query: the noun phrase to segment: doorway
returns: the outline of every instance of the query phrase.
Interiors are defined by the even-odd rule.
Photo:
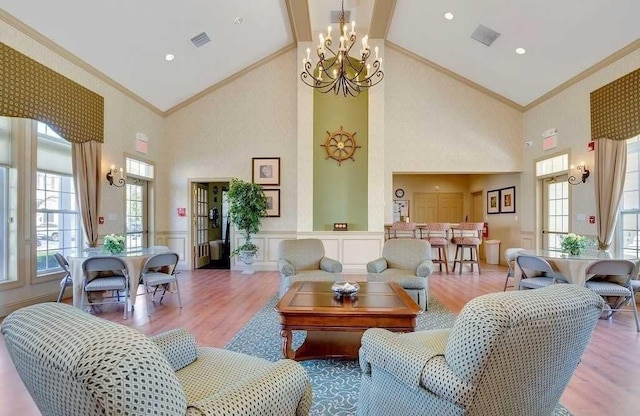
[[[542,197],[542,247],[544,250],[561,251],[561,238],[569,232],[569,195],[568,176],[564,174],[547,178],[541,179]]]
[[[191,231],[193,259],[193,268],[216,269],[230,269],[230,225],[226,195],[228,190],[229,181],[213,181],[205,181],[191,182]]]

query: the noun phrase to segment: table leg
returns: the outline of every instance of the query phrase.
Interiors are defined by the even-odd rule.
[[[292,348],[292,330],[281,330],[280,334],[283,338],[282,343],[282,348],[283,358],[294,359],[295,353]]]

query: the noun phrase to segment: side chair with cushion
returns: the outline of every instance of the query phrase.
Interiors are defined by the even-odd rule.
[[[179,258],[178,253],[168,252],[167,253],[157,254],[150,257],[145,261],[141,271],[141,277],[145,292],[148,316],[151,316],[150,304],[154,302],[155,294],[160,286],[163,291],[160,298],[159,303],[161,303],[170,285],[175,284],[179,307],[182,308],[176,268]]]
[[[552,414],[590,339],[603,307],[603,299],[587,289],[576,285],[553,285],[539,290],[501,292],[480,296],[470,301],[462,310],[453,328],[398,334],[379,328],[369,329],[364,333],[359,354],[362,378],[357,412],[358,416],[379,415],[401,415],[405,416],[430,415],[509,416],[513,415],[548,416]]]
[[[507,274],[505,279],[505,283],[503,291],[507,291],[506,290],[508,284],[509,277],[514,277],[515,273],[515,260],[519,252],[524,251],[524,248],[509,248],[504,251],[504,256],[507,263]]]
[[[567,283],[566,278],[561,274],[553,270],[550,264],[544,259],[540,257],[527,255],[516,255],[516,263],[521,271],[521,278],[517,289],[519,290],[524,288],[529,289],[537,289],[557,283]]]
[[[311,385],[301,365],[291,360],[273,362],[239,353],[211,347],[197,347],[194,336],[182,329],[175,329],[150,338],[135,330],[85,313],[66,304],[44,303],[20,309],[6,318],[1,326],[9,353],[23,382],[43,415],[87,416],[94,415],[307,415],[311,404]]]
[[[65,257],[61,253],[55,252],[54,257],[58,264],[63,270],[65,274],[63,278],[61,279],[60,284],[60,290],[57,298],[57,302],[61,302],[63,298],[64,292],[67,287],[73,287],[73,282],[70,270],[69,269],[69,264]]]
[[[296,281],[336,281],[341,279],[342,264],[337,260],[325,257],[325,250],[322,241],[318,239],[299,239],[297,240],[285,240],[281,241],[278,247],[278,266],[281,276],[280,289],[279,294],[281,298]]]
[[[127,319],[128,315],[129,283],[128,269],[124,261],[117,257],[105,256],[99,256],[97,257],[90,257],[83,261],[82,266],[83,274],[82,293],[80,309],[84,309],[84,305],[91,306],[113,303],[119,303],[120,299],[120,292],[124,292],[124,318]],[[96,292],[107,292],[112,291],[112,296],[106,296],[101,293],[99,295],[99,299],[93,299],[92,295]]]
[[[610,312],[627,311],[629,310],[622,307],[628,303],[631,303],[631,311],[633,312],[637,331],[640,332],[640,323],[639,321],[633,286],[630,280],[637,275],[637,267],[632,261],[626,260],[614,260],[608,259],[593,262],[587,267],[586,272],[587,277],[594,276],[592,279],[586,280],[585,286],[604,298]]]
[[[397,282],[410,295],[423,310],[427,310],[428,304],[428,280],[433,270],[433,263],[431,259],[431,247],[427,241],[418,239],[393,239],[385,241],[381,257],[368,263],[367,268],[368,275],[367,282]]]

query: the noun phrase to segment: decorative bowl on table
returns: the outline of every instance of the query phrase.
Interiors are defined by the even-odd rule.
[[[336,281],[332,286],[332,290],[336,295],[341,296],[350,296],[355,295],[358,291],[360,287],[358,283],[353,281]]]

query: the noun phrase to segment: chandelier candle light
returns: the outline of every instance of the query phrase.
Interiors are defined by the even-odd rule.
[[[345,96],[355,96],[380,82],[384,76],[382,69],[382,59],[379,55],[379,50],[377,45],[374,49],[375,53],[375,59],[371,65],[366,62],[370,58],[371,52],[367,36],[362,37],[362,48],[359,52],[359,57],[353,57],[349,54],[356,43],[355,21],[351,21],[351,30],[348,34],[349,26],[345,23],[344,4],[343,0],[341,14],[339,20],[339,44],[337,50],[332,49],[333,41],[331,34],[332,26],[328,26],[326,38],[321,32],[316,52],[319,61],[314,65],[311,60],[311,50],[307,48],[307,56],[303,61],[303,71],[300,77],[305,84],[314,88],[323,93],[333,91],[336,95],[341,93]]]

